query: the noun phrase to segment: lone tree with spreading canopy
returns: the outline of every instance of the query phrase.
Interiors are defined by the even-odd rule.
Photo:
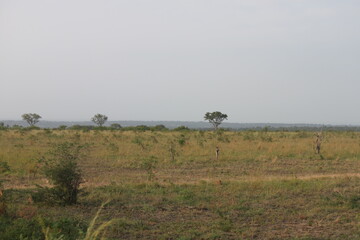
[[[205,114],[204,119],[208,121],[212,124],[215,130],[217,130],[219,125],[226,119],[227,121],[227,115],[222,113],[218,111],[214,112],[211,112],[213,113],[208,112]]]
[[[37,122],[38,123],[40,118],[42,118],[41,116],[35,113],[27,113],[22,115],[22,119],[27,122],[30,126],[34,126]]]
[[[95,115],[94,116],[91,120],[92,121],[100,127],[102,127],[104,124],[108,119],[109,118],[105,115],[99,114],[99,113]]]

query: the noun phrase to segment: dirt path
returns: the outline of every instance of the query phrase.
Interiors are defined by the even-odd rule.
[[[333,174],[318,174],[296,175],[280,175],[258,176],[248,176],[230,177],[228,178],[224,176],[220,178],[215,176],[213,177],[205,177],[187,176],[187,178],[177,179],[170,182],[178,184],[196,184],[201,181],[219,183],[220,181],[237,182],[261,182],[265,181],[288,180],[307,180],[329,178],[343,178],[360,177],[360,173],[335,173]],[[9,179],[3,184],[5,189],[30,189],[35,187],[35,185],[39,185],[48,187],[52,186],[43,178],[38,178],[36,179],[28,179],[30,180],[22,179]],[[91,180],[87,181],[80,186],[84,187],[97,187],[104,186],[108,185],[112,183],[109,179],[105,179],[102,181],[93,181]],[[169,182],[164,180],[160,177],[158,182]]]
[[[360,177],[360,173],[340,173],[336,174],[317,174],[297,175],[280,175],[264,176],[248,177],[244,177],[228,179],[228,180],[233,181],[251,181],[249,182],[258,181],[263,181],[284,180],[310,180],[314,179],[331,178],[345,178],[356,177]]]

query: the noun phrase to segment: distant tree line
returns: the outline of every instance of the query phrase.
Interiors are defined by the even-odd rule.
[[[208,129],[201,128],[190,128],[186,126],[180,126],[173,129],[168,129],[165,125],[161,124],[153,126],[141,125],[124,127],[117,123],[113,123],[105,127],[108,118],[106,115],[97,113],[90,119],[95,125],[77,125],[69,126],[63,125],[50,129],[63,130],[67,129],[70,130],[80,130],[84,131],[97,130],[111,130],[134,131],[167,131],[171,130],[178,131],[201,130],[211,130],[210,126]],[[235,129],[236,128],[222,128],[222,130],[241,131],[272,131],[270,132],[279,131],[296,131],[294,132],[303,131],[342,131],[360,131],[360,126],[290,126],[286,127],[262,126],[260,127],[247,127]],[[7,125],[4,122],[0,122],[0,130],[15,129],[29,130],[36,129],[41,129],[35,125],[43,118],[39,114],[33,113],[26,113],[21,116],[23,121],[30,125],[26,128],[16,124],[11,126]],[[228,115],[217,111],[213,112],[206,112],[203,119],[207,121],[211,124],[213,130],[217,131],[224,120],[227,120]]]
[[[62,130],[69,129],[86,131],[93,130],[124,130],[147,131],[165,131],[170,130],[163,125],[150,126],[142,125],[133,127],[129,127],[123,128],[119,123],[114,123],[106,127],[103,125],[107,122],[108,118],[105,114],[96,113],[91,119],[92,122],[96,124],[96,126],[87,125],[74,125],[69,127],[62,125],[55,129]],[[217,130],[219,125],[229,116],[218,111],[211,113],[207,112],[204,117],[205,120],[209,121],[214,128],[214,130]],[[37,129],[40,127],[35,126],[39,121],[42,117],[36,113],[26,113],[21,116],[23,121],[27,122],[29,126],[27,129]],[[185,131],[190,129],[185,126],[181,126],[172,130],[179,131]],[[6,129],[10,126],[5,126],[4,123],[0,122],[0,129]],[[16,125],[15,124],[12,128],[18,129],[23,127]]]

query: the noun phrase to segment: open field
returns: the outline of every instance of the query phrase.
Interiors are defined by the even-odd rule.
[[[315,153],[314,132],[282,132],[252,131],[234,132],[220,131],[216,133],[208,131],[124,131],[24,130],[0,131],[0,162],[6,162],[11,170],[3,176],[4,193],[8,216],[2,218],[6,224],[0,224],[0,239],[11,239],[16,235],[19,240],[21,233],[29,239],[40,239],[34,235],[21,232],[20,227],[31,223],[36,225],[39,218],[52,222],[70,222],[82,229],[86,227],[102,203],[110,200],[100,215],[100,223],[115,218],[114,223],[106,230],[107,239],[360,239],[360,132],[325,132],[320,155]],[[47,156],[47,152],[55,145],[64,142],[75,142],[86,146],[86,156],[79,161],[85,182],[81,185],[82,191],[77,205],[62,206],[33,203],[30,197],[37,185],[50,186],[41,171],[42,163],[37,160]],[[216,145],[220,148],[219,160],[215,156]]]

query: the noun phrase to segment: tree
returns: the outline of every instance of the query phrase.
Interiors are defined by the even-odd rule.
[[[104,125],[104,124],[108,119],[109,118],[105,115],[100,114],[96,114],[91,120],[100,127]]]
[[[211,112],[213,113],[208,112],[205,114],[204,119],[208,121],[212,124],[215,130],[217,130],[219,125],[226,119],[227,121],[227,115],[222,113],[218,111],[214,112]]]
[[[30,126],[34,126],[37,122],[38,123],[40,118],[42,118],[41,116],[35,113],[27,113],[22,115],[22,119],[27,122]]]

